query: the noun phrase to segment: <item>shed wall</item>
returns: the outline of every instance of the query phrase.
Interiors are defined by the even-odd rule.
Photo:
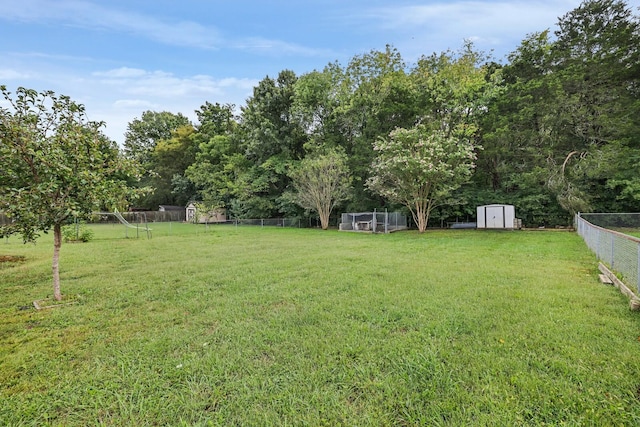
[[[515,220],[515,209],[513,205],[492,204],[492,205],[477,206],[477,228],[498,229],[513,229]]]

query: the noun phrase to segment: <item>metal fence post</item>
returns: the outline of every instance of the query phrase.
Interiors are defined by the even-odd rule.
[[[388,226],[389,220],[388,211],[385,207],[385,221],[384,219],[385,227],[385,234],[389,233],[388,232]]]
[[[611,260],[610,264],[612,269],[614,268],[614,263],[615,259],[614,255],[615,243],[615,237],[612,233],[611,236]]]
[[[637,268],[638,272],[637,277],[637,289],[639,293],[640,291],[640,243],[638,243],[637,248],[637,254],[638,252],[637,261]]]

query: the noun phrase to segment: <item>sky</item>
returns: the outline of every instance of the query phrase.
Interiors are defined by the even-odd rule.
[[[528,34],[555,28],[558,18],[580,5],[578,0],[253,0],[0,0],[0,83],[13,92],[19,87],[56,92],[84,105],[89,119],[106,123],[105,134],[122,145],[128,124],[148,110],[181,113],[196,122],[195,110],[207,102],[243,106],[259,81],[287,69],[299,75],[323,68],[334,61],[346,66],[352,57],[393,45],[409,65],[422,56],[461,48],[465,40],[471,40],[477,49],[492,54],[497,61],[504,62]],[[627,0],[627,4],[637,15],[640,0]],[[2,99],[0,107],[9,105]]]

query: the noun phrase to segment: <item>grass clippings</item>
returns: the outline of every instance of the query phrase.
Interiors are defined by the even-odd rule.
[[[63,295],[61,300],[57,300],[53,297],[49,297],[42,299],[34,301],[33,302],[34,307],[38,310],[41,310],[55,308],[76,304],[80,301],[77,296],[73,296]]]

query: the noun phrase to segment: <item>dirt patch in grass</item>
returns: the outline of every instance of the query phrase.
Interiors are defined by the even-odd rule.
[[[0,255],[0,263],[15,263],[24,262],[26,258],[24,256],[4,255]]]

